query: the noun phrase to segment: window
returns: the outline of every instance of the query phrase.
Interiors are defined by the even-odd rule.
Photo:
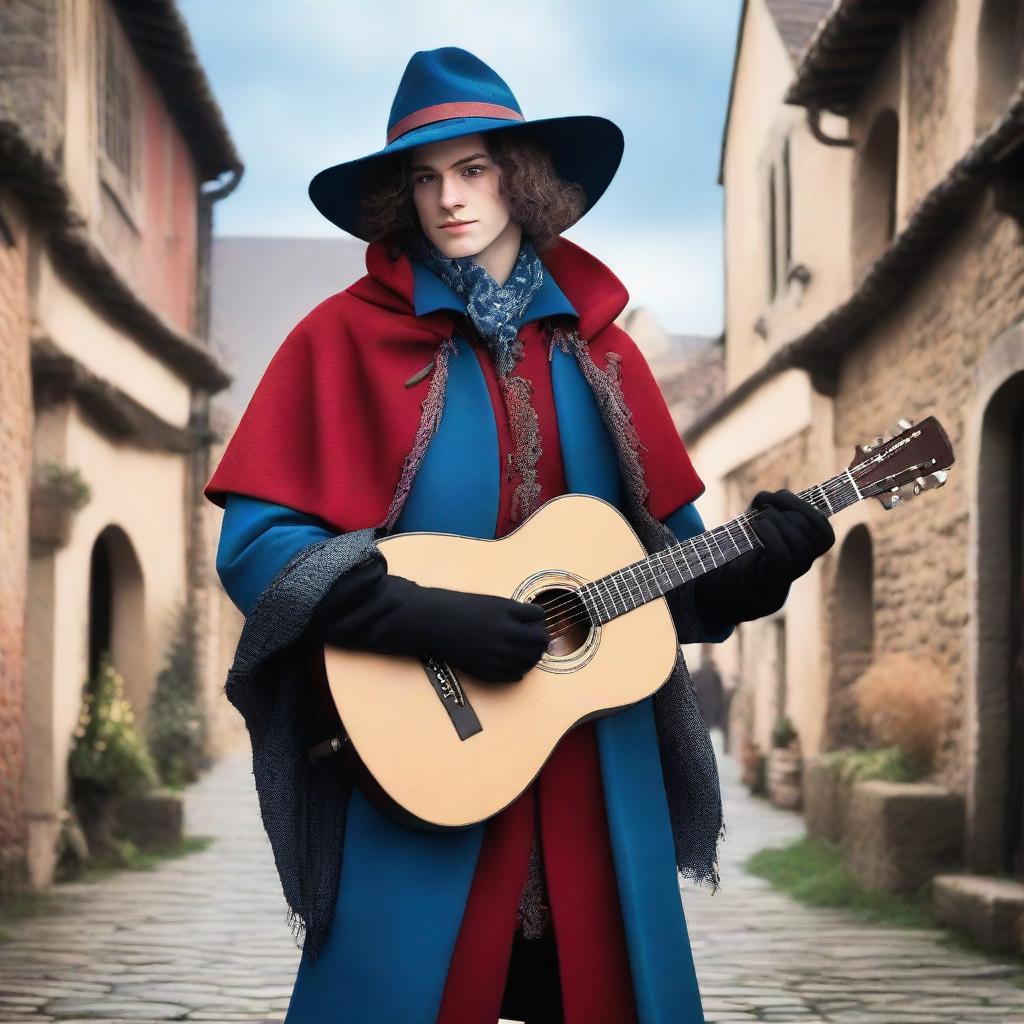
[[[769,299],[772,300],[776,297],[778,289],[777,226],[777,207],[775,181],[775,170],[774,166],[769,170],[768,187],[768,249],[767,253],[768,273]]]
[[[787,280],[793,257],[790,145],[788,137],[784,140],[780,156],[774,159],[768,170],[767,193],[767,246],[768,294],[769,302],[774,301]]]
[[[784,143],[782,160],[783,214],[784,254],[783,271],[787,276],[792,263],[792,201],[790,151],[790,144],[788,136]]]
[[[114,192],[121,204],[129,203],[138,179],[138,165],[134,79],[129,45],[114,15],[104,9],[98,21],[98,66],[97,71],[98,101],[97,105],[100,169],[103,180]]]

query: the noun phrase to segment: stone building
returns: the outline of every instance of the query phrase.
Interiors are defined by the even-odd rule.
[[[944,742],[937,780],[965,799],[964,855],[969,871],[1024,874],[1024,560],[1024,234],[1024,4],[1019,0],[925,0],[921,2],[750,0],[744,4],[722,151],[726,250],[725,394],[683,434],[709,481],[704,518],[717,524],[742,513],[757,489],[806,488],[852,464],[855,446],[881,435],[900,418],[938,417],[957,456],[946,485],[889,512],[871,497],[834,516],[836,545],[796,582],[779,614],[741,626],[720,652],[730,678],[745,694],[749,717],[742,724],[765,750],[778,715],[788,714],[797,726],[804,756],[841,745],[852,737],[848,685],[866,666],[895,651],[932,659],[948,674],[956,695],[956,715]]]
[[[217,593],[209,579],[211,532],[197,496],[209,471],[208,399],[230,380],[207,341],[209,256],[213,207],[240,180],[241,163],[173,0],[13,0],[0,6],[0,533],[6,551],[0,593],[0,846],[8,878],[25,873],[38,886],[51,878],[66,795],[66,764],[84,684],[105,648],[125,678],[128,694],[142,721],[165,650],[174,608],[190,594],[201,612],[202,638],[214,653]],[[46,505],[54,474],[76,471],[92,493],[78,513]],[[224,668],[209,657],[206,662],[210,700],[219,694]]]

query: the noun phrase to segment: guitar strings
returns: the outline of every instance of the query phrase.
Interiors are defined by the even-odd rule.
[[[719,553],[726,556],[714,535],[716,531],[725,530],[735,547],[739,550],[739,546],[736,542],[736,537],[745,535],[741,525],[739,532],[732,525],[738,523],[748,523],[762,514],[759,510],[744,513],[728,523],[704,532],[711,535],[719,549]],[[828,482],[828,491],[821,485],[815,485],[800,492],[798,496],[804,494],[811,495],[816,488],[833,496],[837,496],[841,487],[845,484],[844,480],[836,479]],[[677,568],[678,560],[671,556],[667,549],[656,553],[641,561],[656,561],[663,565],[670,561]],[[684,551],[683,556],[687,566],[691,571],[699,564],[703,568],[703,563],[695,547],[693,553],[695,560],[688,557]],[[579,593],[574,591],[568,598],[562,598],[548,606],[547,610],[556,610],[565,605],[576,603],[571,599]],[[670,547],[674,548],[686,543],[695,541],[697,537],[690,537]],[[850,468],[856,471],[869,464],[866,462]],[[622,573],[631,567],[626,566],[616,572]],[[728,562],[737,556],[725,557]],[[642,589],[638,588],[632,592],[642,593]],[[745,534],[749,539],[749,533]]]
[[[551,622],[549,643],[567,634],[576,625],[592,621],[584,605],[583,616],[573,613],[583,602],[577,590],[545,607],[545,623]],[[739,552],[737,538],[745,534],[747,540],[753,531],[745,531],[744,526],[763,515],[762,510],[753,510],[742,514],[726,524],[705,532],[711,535],[720,554],[726,556],[714,533],[723,529]],[[800,492],[797,496],[811,495],[816,489],[830,498],[838,496],[840,490],[847,482],[841,476],[823,485],[816,484]],[[646,560],[664,569],[669,564],[678,572],[680,559],[668,553],[668,548],[649,556]],[[704,572],[704,563],[694,546],[692,555],[682,551],[682,560],[693,577]],[[623,587],[616,582],[616,588],[630,598],[644,595],[644,587],[639,584],[631,584],[622,578]],[[869,471],[864,468],[877,460],[873,458],[851,468],[850,472],[857,480]],[[631,567],[627,566],[617,572],[622,573]],[[701,573],[695,572],[699,564],[701,568]],[[684,541],[671,547],[677,548]],[[697,538],[686,538],[692,542]],[[862,492],[862,496],[872,496]],[[763,544],[755,533],[758,542]]]
[[[568,632],[575,624],[589,622],[591,617],[584,606],[583,611],[583,617],[577,614],[571,615],[567,614],[574,608],[578,608],[582,600],[578,595],[577,591],[565,598],[561,598],[548,607],[548,610],[567,613],[558,615],[554,618],[551,639],[554,640]],[[697,550],[693,548],[692,557],[683,551],[682,560],[694,578],[698,576],[705,571],[703,562]],[[638,595],[643,598],[645,589],[642,584],[635,581],[631,584],[622,576],[622,586],[615,582],[620,596],[624,595],[632,598]],[[667,550],[656,553],[649,558],[650,562],[655,563],[663,568],[670,563],[676,571],[679,571],[679,559],[668,554]],[[739,551],[737,539],[741,534],[730,524],[716,529],[724,530]],[[748,523],[762,515],[759,509],[739,516],[734,522]],[[835,496],[842,481],[837,481],[829,486],[828,490]],[[709,531],[724,558],[725,554],[713,532]],[[647,586],[648,593],[647,600],[651,599],[651,587]],[[627,566],[617,572],[621,573],[631,567]],[[813,488],[799,494],[810,494]],[[750,531],[743,531],[749,537]],[[699,564],[701,572],[696,572]],[[763,544],[758,536],[757,542]],[[687,539],[693,541],[695,537]],[[726,557],[726,561],[733,560]],[[645,603],[642,599],[639,604]]]

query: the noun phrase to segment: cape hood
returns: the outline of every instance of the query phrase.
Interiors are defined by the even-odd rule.
[[[271,360],[203,493],[222,508],[228,492],[242,493],[317,516],[333,528],[345,532],[383,524],[419,430],[439,346],[457,331],[460,314],[447,309],[416,317],[413,302],[414,279],[411,261],[382,242],[373,242],[366,249],[367,274],[342,291],[322,301],[294,327]],[[693,468],[647,361],[629,336],[613,323],[628,301],[628,291],[610,269],[579,246],[562,237],[541,260],[579,314],[577,329],[596,365],[605,365],[621,379],[622,397],[632,416],[648,491],[647,508],[660,520],[705,490]]]

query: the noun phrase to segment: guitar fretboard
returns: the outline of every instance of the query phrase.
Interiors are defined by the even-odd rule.
[[[581,587],[578,593],[591,619],[597,624],[607,622],[671,591],[763,544],[752,529],[745,514],[727,523],[680,542]],[[848,469],[797,494],[826,516],[830,516],[857,502],[862,495]]]

